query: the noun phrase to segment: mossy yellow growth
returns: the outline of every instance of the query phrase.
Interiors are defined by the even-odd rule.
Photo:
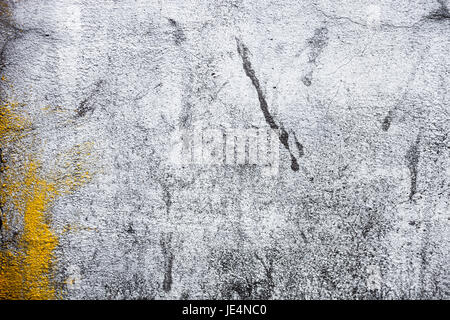
[[[14,196],[13,201],[20,210],[23,216],[23,230],[19,242],[19,250],[15,252],[7,251],[0,252],[0,299],[54,299],[56,295],[54,287],[51,283],[50,272],[52,265],[53,252],[58,243],[57,238],[51,230],[47,222],[46,212],[50,204],[54,199],[57,193],[54,185],[40,178],[38,174],[38,168],[36,163],[32,162],[28,164],[27,171],[23,180],[11,185],[6,192]]]

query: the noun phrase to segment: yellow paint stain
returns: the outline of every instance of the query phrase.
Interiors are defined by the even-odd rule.
[[[39,173],[39,164],[32,160],[26,167],[26,172],[14,172],[7,170],[6,180],[1,192],[3,204],[9,201],[13,204],[17,214],[22,217],[23,228],[17,246],[18,250],[10,250],[0,251],[0,299],[57,299],[57,294],[51,272],[55,262],[54,251],[58,244],[58,236],[51,230],[48,210],[57,197],[72,191],[86,181],[83,174],[70,175],[62,182],[50,182],[42,178]]]
[[[53,252],[58,243],[56,235],[51,230],[47,222],[46,211],[56,195],[55,186],[39,177],[37,163],[31,162],[28,167],[23,181],[12,185],[6,192],[14,196],[13,200],[23,216],[23,229],[19,240],[17,252],[5,251],[0,252],[1,267],[0,272],[0,299],[55,299],[55,290],[51,282],[50,271],[53,261]]]
[[[93,143],[87,143],[73,147],[66,152],[61,152],[53,166],[46,175],[40,164],[37,153],[30,152],[34,139],[23,140],[30,132],[30,121],[26,119],[18,109],[23,105],[8,100],[0,103],[0,149],[2,153],[0,198],[2,225],[2,235],[5,240],[0,248],[0,299],[56,299],[62,297],[54,278],[53,273],[57,261],[54,252],[58,245],[58,235],[51,229],[51,218],[49,210],[56,199],[65,194],[72,192],[89,180],[90,176],[86,169],[88,164],[86,158],[92,147]],[[4,162],[3,153],[8,149],[9,159]],[[67,161],[67,166],[62,166],[62,161]]]
[[[54,299],[58,297],[52,277],[52,270],[56,260],[53,253],[58,244],[58,237],[52,230],[50,226],[50,218],[48,211],[57,197],[71,192],[88,180],[85,171],[77,172],[71,172],[57,181],[50,179],[45,179],[40,176],[40,168],[36,161],[31,160],[26,166],[19,169],[4,171],[4,186],[1,192],[1,200],[2,206],[9,202],[15,210],[14,214],[21,217],[23,225],[18,243],[13,249],[0,251],[0,299],[36,299],[40,300]],[[7,228],[7,220],[3,219],[4,227]]]
[[[28,165],[18,170],[6,170],[1,196],[2,206],[8,202],[12,204],[15,210],[15,215],[22,217],[22,228],[20,237],[15,249],[5,250],[0,250],[0,299],[36,299],[40,300],[55,299],[59,297],[55,289],[55,284],[52,278],[52,270],[56,260],[53,253],[58,244],[58,236],[51,230],[48,211],[54,201],[60,196],[71,192],[88,180],[85,172],[73,172],[56,182],[51,182],[41,177],[38,162],[30,161]],[[7,220],[3,218],[4,228],[8,225]]]
[[[25,259],[25,281],[28,285],[25,295],[26,299],[53,299],[55,296],[55,291],[50,284],[50,280],[48,276],[53,256],[53,252],[57,245],[57,239],[46,222],[45,215],[49,205],[54,199],[56,193],[55,186],[38,177],[35,164],[31,162],[25,183],[25,189],[27,192],[24,197],[26,201],[24,216],[24,228],[21,241],[26,249]]]

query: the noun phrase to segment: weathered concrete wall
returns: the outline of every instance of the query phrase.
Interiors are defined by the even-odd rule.
[[[360,0],[274,1],[216,0],[212,1],[142,0],[18,0],[1,2],[1,121],[0,134],[2,167],[0,298],[131,299],[236,298],[240,299],[415,298],[449,298],[449,81],[450,17],[447,0]]]

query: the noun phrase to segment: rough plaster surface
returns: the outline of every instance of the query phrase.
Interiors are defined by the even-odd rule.
[[[1,24],[1,73],[6,75],[32,124],[33,145],[26,146],[40,159],[43,172],[65,171],[55,160],[59,152],[84,143],[92,143],[91,155],[85,159],[91,179],[69,194],[58,197],[49,210],[49,222],[58,239],[51,276],[65,299],[195,299],[199,298],[276,299],[382,299],[449,298],[449,117],[450,19],[447,0],[362,0],[252,1],[238,0],[190,1],[124,0],[116,1],[22,0],[9,2],[11,18]],[[209,134],[226,138],[231,128],[258,137],[250,143],[219,144],[219,149],[230,146],[240,159],[205,161]],[[267,149],[272,162],[250,161],[253,146]],[[189,144],[200,134],[203,156]],[[2,245],[11,240],[7,230],[2,230]],[[6,160],[12,146],[2,151]]]

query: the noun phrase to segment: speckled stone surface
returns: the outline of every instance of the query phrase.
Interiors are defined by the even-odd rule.
[[[19,0],[6,2],[10,14],[1,20],[0,71],[8,81],[2,83],[3,96],[13,95],[23,106],[20,111],[30,120],[32,137],[2,147],[2,157],[9,166],[21,166],[20,155],[14,163],[8,155],[21,145],[40,161],[41,174],[61,180],[72,165],[81,163],[91,178],[56,198],[47,211],[48,224],[58,239],[48,276],[62,299],[449,299],[450,109],[449,105],[450,69],[450,17],[448,0],[288,0],[274,1],[216,0],[212,1],[146,0]],[[21,226],[20,218],[1,233],[2,251],[15,249],[13,229]],[[2,215],[15,216],[14,207],[4,207]],[[88,146],[90,152],[65,152]],[[65,161],[55,161],[64,150]]]

